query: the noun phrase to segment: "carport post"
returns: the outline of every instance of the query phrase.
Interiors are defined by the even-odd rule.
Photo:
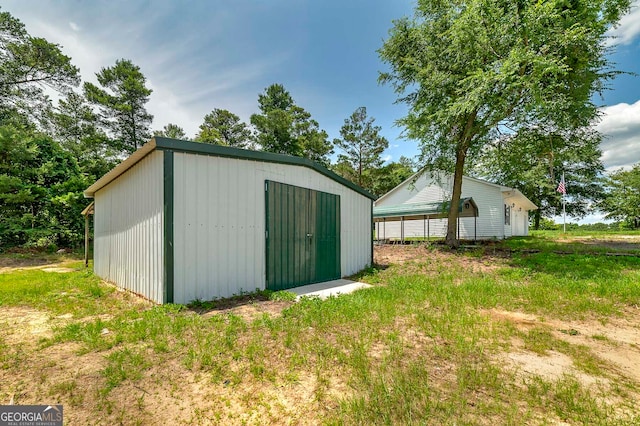
[[[383,218],[383,243],[386,243],[386,218],[387,217]]]
[[[402,216],[401,219],[401,242],[403,245],[404,241],[404,216]]]
[[[88,267],[89,255],[89,214],[85,214],[85,251],[84,255],[85,267]]]
[[[427,240],[429,243],[430,239],[430,218],[431,217],[427,216]]]
[[[426,215],[424,215],[423,220],[423,241],[425,240],[426,236]]]

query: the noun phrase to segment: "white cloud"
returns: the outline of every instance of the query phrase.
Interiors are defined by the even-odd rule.
[[[64,53],[72,58],[72,63],[79,67],[82,80],[98,84],[95,75],[101,68],[113,65],[118,58],[131,58],[147,78],[147,84],[153,91],[146,109],[154,116],[152,129],[159,129],[171,122],[184,128],[188,136],[194,136],[205,114],[216,108],[228,109],[247,121],[257,108],[256,96],[267,85],[260,81],[275,69],[279,69],[291,56],[289,50],[284,49],[276,54],[236,58],[232,61],[227,59],[225,47],[211,40],[218,40],[225,35],[214,29],[205,34],[182,34],[178,37],[168,37],[150,46],[151,41],[144,38],[156,25],[154,16],[139,25],[123,22],[121,31],[116,34],[107,29],[94,28],[88,16],[75,16],[73,21],[56,19],[52,15],[49,20],[36,13],[24,16],[30,34],[42,37],[61,46]],[[60,96],[52,91],[49,96],[55,100]],[[79,33],[82,28],[90,29]]]
[[[640,100],[632,104],[621,103],[616,105],[601,108],[602,118],[597,127],[604,137],[601,147],[603,152],[602,159],[604,165],[607,170],[611,170],[623,167],[627,168],[636,163],[640,162]]]
[[[609,42],[608,45],[619,44],[626,45],[631,43],[640,33],[640,2],[635,1],[630,12],[621,19],[618,27],[613,29],[608,32],[608,35],[612,37]]]
[[[383,157],[383,162],[390,162],[392,159],[393,158],[390,154]]]

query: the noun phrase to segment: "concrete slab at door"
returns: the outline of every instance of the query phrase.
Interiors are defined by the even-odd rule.
[[[340,278],[340,198],[336,195],[272,181],[265,181],[266,222],[266,288],[273,290],[280,290]]]

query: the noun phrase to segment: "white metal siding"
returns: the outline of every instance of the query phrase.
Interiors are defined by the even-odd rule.
[[[478,239],[504,238],[504,206],[502,193],[499,187],[491,185],[471,179],[463,178],[461,198],[472,197],[478,207],[479,214],[474,225],[474,218],[460,218],[459,238],[464,239],[474,239],[474,226],[477,226],[475,232]],[[427,202],[440,202],[450,199],[452,192],[453,180],[451,176],[443,175],[438,179],[423,174],[413,185],[406,184],[375,204],[379,206]],[[424,220],[405,221],[404,228],[404,237],[422,237],[424,233]],[[446,233],[447,219],[431,219],[429,223],[430,235],[443,237]],[[401,223],[399,222],[386,222],[386,238],[400,238]]]
[[[95,213],[94,270],[97,275],[104,279],[159,303],[163,301],[163,152],[154,151],[112,182],[95,193]]]
[[[348,276],[366,267],[371,262],[371,200],[337,182],[306,167],[182,153],[175,153],[174,161],[174,302],[186,303],[196,299],[207,300],[265,288],[265,179],[340,195],[341,211],[341,276]]]

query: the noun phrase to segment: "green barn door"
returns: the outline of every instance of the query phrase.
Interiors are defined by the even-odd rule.
[[[271,181],[266,181],[265,195],[266,209],[266,268],[267,288],[273,290],[281,290],[318,282],[340,278],[340,224],[340,196]]]

